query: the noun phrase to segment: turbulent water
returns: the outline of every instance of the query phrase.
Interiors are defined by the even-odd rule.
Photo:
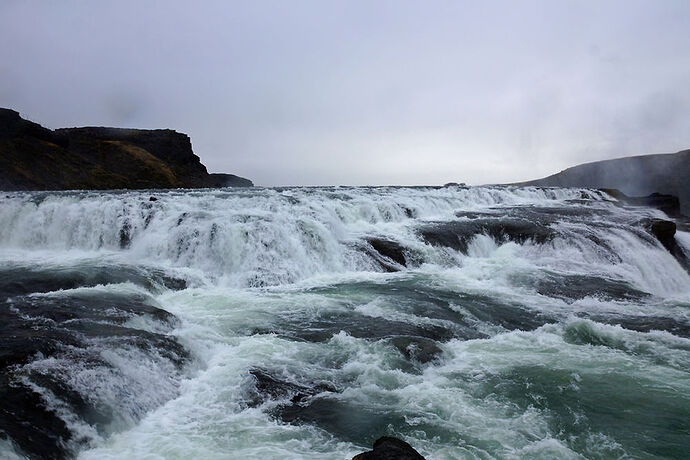
[[[690,278],[681,258],[672,256],[647,230],[649,219],[668,218],[659,210],[626,207],[595,190],[484,187],[408,188],[357,188],[353,187],[185,191],[26,193],[2,194],[0,209],[0,457],[107,459],[269,458],[345,459],[367,449],[381,434],[402,437],[429,459],[472,458],[684,458],[690,451]],[[690,257],[690,233],[678,230],[675,239],[682,253]]]

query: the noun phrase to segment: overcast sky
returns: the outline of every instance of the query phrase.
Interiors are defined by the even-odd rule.
[[[541,177],[582,162],[645,153],[673,152],[690,146],[690,1],[390,1],[104,1],[42,1],[0,0],[0,104],[50,128],[90,125],[173,129],[190,134],[195,152],[212,172],[230,172],[250,178],[258,185],[383,184],[440,184],[451,181],[473,184],[517,181]]]

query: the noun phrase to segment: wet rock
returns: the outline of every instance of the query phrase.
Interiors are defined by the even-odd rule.
[[[675,243],[676,224],[672,221],[656,219],[649,222],[649,230],[662,244],[666,249],[671,250]]]
[[[114,283],[131,283],[152,291],[156,291],[158,286],[163,286],[169,289],[178,290],[187,288],[187,282],[183,279],[172,277],[159,270],[141,271],[131,266],[94,266],[87,270],[72,269],[64,268],[58,271],[52,270],[29,269],[24,267],[14,267],[0,268],[0,300],[17,295],[36,293],[44,293],[53,291],[74,289],[78,287],[89,287]]]
[[[356,455],[352,460],[424,460],[424,457],[420,454],[408,443],[398,438],[383,436],[376,440],[373,446],[373,450]]]
[[[552,273],[546,275],[542,278],[536,279],[529,277],[522,278],[518,276],[513,280],[518,284],[534,288],[539,294],[560,299],[568,303],[587,297],[593,297],[608,300],[625,300],[639,301],[652,295],[634,288],[626,282],[600,277],[581,275],[569,275]]]
[[[355,312],[339,313],[326,313],[317,318],[299,318],[297,322],[293,317],[280,324],[280,331],[270,330],[265,332],[278,332],[285,337],[312,342],[323,342],[329,340],[335,335],[343,331],[353,337],[375,340],[379,340],[399,336],[425,337],[437,341],[447,341],[453,338],[473,339],[486,337],[481,333],[477,331],[458,314],[454,319],[456,324],[450,325],[414,324],[407,321],[398,321],[381,318],[376,318]]]
[[[676,259],[686,270],[690,271],[690,260],[683,250],[678,244],[675,239],[675,235],[677,226],[675,222],[661,219],[655,219],[646,221],[646,228]]]
[[[421,227],[418,232],[425,241],[433,245],[448,247],[466,253],[468,248],[468,244],[475,235],[484,234],[489,236],[499,243],[507,241],[511,241],[521,244],[529,240],[542,244],[551,240],[556,236],[556,232],[545,224],[525,219],[508,217],[510,218],[480,218],[469,220],[436,223]]]
[[[331,382],[319,381],[308,381],[296,383],[265,369],[254,368],[249,371],[254,381],[254,390],[248,402],[250,407],[256,407],[270,400],[278,401],[278,405],[271,410],[272,414],[283,421],[289,423],[296,423],[306,421],[313,421],[312,418],[318,418],[318,409],[319,404],[314,398],[318,395],[325,393],[335,393],[339,391]]]
[[[69,458],[73,454],[67,446],[68,442],[72,439],[72,434],[64,421],[56,412],[46,408],[42,396],[25,385],[17,385],[11,380],[10,375],[3,373],[0,377],[0,397],[3,401],[0,411],[0,437],[9,437],[15,446],[30,458],[47,459]]]
[[[436,344],[435,341],[421,337],[400,336],[392,338],[391,342],[408,360],[412,360],[424,364],[432,361],[437,360],[442,351]]]
[[[310,382],[304,385],[284,380],[264,369],[255,368],[250,370],[250,375],[255,379],[255,386],[257,393],[251,401],[252,406],[258,405],[269,399],[281,399],[288,400],[290,404],[298,404],[307,398],[323,392],[336,392],[337,390],[334,386],[326,382]]]
[[[149,199],[149,201],[154,202],[159,200],[156,197],[152,196]]]
[[[120,247],[122,249],[128,248],[131,242],[131,225],[129,222],[125,222],[121,228],[119,233]]]
[[[8,438],[29,458],[72,458],[80,448],[90,442],[89,435],[74,431],[65,423],[64,414],[60,415],[55,410],[65,411],[80,422],[92,426],[103,435],[114,420],[130,417],[137,418],[143,415],[144,406],[130,414],[123,414],[121,409],[109,406],[107,395],[81,393],[68,373],[75,369],[87,369],[94,375],[105,375],[129,381],[136,378],[120,372],[116,364],[103,358],[104,346],[109,352],[129,354],[131,349],[152,357],[174,370],[170,377],[175,378],[189,359],[188,352],[173,338],[162,331],[170,331],[177,320],[173,315],[154,306],[148,297],[139,295],[78,292],[68,294],[32,296],[16,295],[17,291],[31,291],[31,277],[22,277],[17,285],[5,286],[0,282],[0,291],[13,292],[13,296],[0,301],[0,436]],[[162,333],[156,333],[131,327],[127,321],[141,316],[156,322]],[[43,365],[32,367],[35,360],[43,360]],[[126,399],[136,400],[134,395],[122,395]],[[0,271],[0,281],[7,277]]]
[[[377,253],[391,260],[404,267],[407,266],[404,251],[404,247],[398,243],[394,241],[378,238],[369,238],[367,241]]]
[[[690,320],[668,317],[641,315],[640,316],[619,314],[614,315],[598,314],[582,314],[581,316],[596,322],[620,326],[623,328],[639,332],[664,331],[679,337],[690,338]]]

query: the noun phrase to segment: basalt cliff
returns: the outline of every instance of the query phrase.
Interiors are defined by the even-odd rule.
[[[22,118],[16,111],[0,108],[0,190],[138,189],[159,188],[193,188],[239,186],[244,187],[253,185],[251,181],[231,174],[209,174],[197,155],[193,152],[190,139],[186,134],[167,129],[150,130],[96,127],[70,128],[51,130]]]

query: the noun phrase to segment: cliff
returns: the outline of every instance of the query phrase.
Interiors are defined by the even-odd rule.
[[[227,174],[209,174],[197,155],[193,153],[190,139],[187,135],[171,130],[148,130],[96,127],[70,128],[50,130],[30,121],[22,119],[17,112],[9,109],[0,109],[0,190],[129,189],[156,188],[187,188],[241,186],[253,186],[252,181],[236,176]]]
[[[569,168],[556,174],[541,179],[520,183],[514,185],[525,185],[573,187],[610,188],[619,189],[625,194],[633,196],[648,195],[654,192],[673,195],[679,198],[681,211],[684,215],[690,215],[690,150],[684,150],[673,154],[660,154],[635,156],[589,163]]]

